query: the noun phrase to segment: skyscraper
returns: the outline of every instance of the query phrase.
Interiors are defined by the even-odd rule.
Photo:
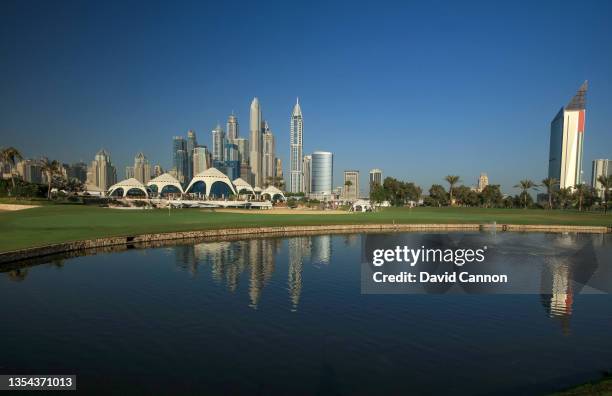
[[[97,153],[88,170],[87,175],[87,184],[96,186],[105,191],[111,186],[116,183],[116,168],[112,165],[109,153],[102,149]]]
[[[333,171],[333,154],[330,152],[317,151],[311,154],[312,159],[311,166],[311,195],[324,199],[331,196],[332,191]]]
[[[193,177],[193,150],[197,145],[196,135],[193,130],[189,130],[187,134],[186,150],[187,156],[186,178],[189,182]]]
[[[560,188],[572,188],[576,185],[582,183],[582,168],[583,146],[585,127],[586,95],[588,87],[587,80],[581,86],[577,93],[567,105],[559,111],[551,123],[548,177],[558,179]]]
[[[289,192],[295,193],[303,191],[303,171],[302,167],[303,163],[303,119],[298,97],[291,116],[290,125],[290,175]]]
[[[217,161],[220,162],[224,161],[225,155],[224,157],[225,145],[225,133],[219,124],[212,130],[212,151],[213,161]]]
[[[125,169],[125,179],[135,178],[134,177],[134,167],[132,166],[126,166]]]
[[[478,184],[477,191],[480,192],[481,192],[488,186],[489,182],[488,177],[486,173],[481,173],[478,180]]]
[[[608,176],[612,175],[612,168],[610,165],[611,160],[607,159],[598,159],[593,161],[592,166],[592,174],[591,183],[592,187],[596,190],[598,195],[602,198],[604,197],[604,191],[601,183],[597,179],[601,176]]]
[[[343,199],[350,201],[356,201],[359,197],[359,170],[345,170],[344,173]]]
[[[252,177],[253,180],[251,182],[254,187],[263,187],[262,161],[263,157],[262,145],[262,133],[261,129],[262,123],[262,116],[259,101],[257,97],[255,97],[252,102],[250,108],[250,154],[249,158],[250,162]]]
[[[374,184],[382,185],[382,170],[376,168],[369,171],[369,185],[370,193],[372,192],[372,188]]]
[[[249,142],[247,139],[241,138],[236,138],[233,143],[237,145],[239,157],[241,165],[245,165],[244,164],[248,165],[249,163]],[[245,181],[247,181],[246,178]]]
[[[173,153],[172,160],[173,172],[177,180],[181,183],[187,183],[191,180],[188,178],[188,166],[187,145],[185,139],[181,136],[173,136]]]
[[[301,191],[308,195],[311,191],[311,170],[312,156],[306,155],[303,159],[303,168],[302,166],[303,172],[302,183]]]
[[[207,150],[206,146],[198,146],[194,148],[193,155],[193,168],[194,176],[208,169],[207,160]]]
[[[269,183],[273,185],[275,176],[275,140],[267,122],[264,122],[263,145],[263,178],[264,184]]]
[[[230,143],[234,143],[234,140],[238,138],[239,134],[239,127],[238,123],[237,118],[232,111],[232,114],[228,116],[227,127],[227,138]]]
[[[153,178],[157,177],[163,174],[164,172],[163,168],[158,164],[157,164],[153,167],[153,171],[152,178]]]
[[[136,155],[134,160],[133,177],[145,185],[151,178],[151,169],[148,161],[144,154],[141,152]]]

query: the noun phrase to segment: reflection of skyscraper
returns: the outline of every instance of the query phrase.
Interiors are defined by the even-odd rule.
[[[588,86],[586,80],[581,86],[577,93],[567,105],[559,111],[551,123],[549,161],[549,167],[548,176],[559,181],[559,188],[574,188],[575,185],[582,183],[581,176],[582,168],[583,145],[585,128],[586,94]]]
[[[570,270],[566,262],[562,262],[566,259],[554,260],[547,264],[543,271],[542,278],[542,284],[541,301],[548,315],[552,318],[560,319],[564,334],[569,332],[569,319],[572,313],[573,295],[572,284],[570,276]]]
[[[314,264],[329,264],[331,256],[331,235],[320,235],[311,237],[311,262]]]
[[[310,255],[310,237],[297,237],[288,239],[288,256],[289,260],[288,277],[288,289],[293,311],[297,310],[302,290],[302,282],[303,260]]]

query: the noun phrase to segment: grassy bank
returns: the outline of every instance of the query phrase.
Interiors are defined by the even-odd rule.
[[[242,213],[215,212],[210,210],[190,209],[173,209],[169,215],[168,210],[123,210],[75,205],[49,205],[16,212],[0,212],[0,251],[5,251],[62,242],[110,236],[117,236],[164,232],[263,226],[312,225],[399,223],[427,224],[436,223],[492,223],[560,225],[612,225],[612,214],[590,213],[571,211],[559,211],[507,209],[459,208],[392,208],[373,213],[333,214],[270,214],[265,211],[248,211]]]
[[[609,375],[600,380],[593,383],[589,383],[585,384],[560,392],[554,394],[551,396],[608,396],[612,395],[612,377]]]

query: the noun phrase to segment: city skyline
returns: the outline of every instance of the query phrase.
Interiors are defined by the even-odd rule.
[[[368,184],[364,177],[374,167],[385,169],[385,175],[412,182],[427,188],[449,174],[460,174],[465,184],[473,185],[481,172],[487,172],[492,184],[501,184],[504,191],[513,192],[517,181],[528,177],[538,182],[546,176],[551,116],[584,79],[590,80],[588,130],[583,159],[584,182],[590,183],[588,168],[594,159],[612,157],[612,117],[607,110],[612,100],[612,55],[606,50],[612,29],[606,22],[612,13],[609,3],[583,9],[576,19],[570,2],[551,9],[542,5],[530,5],[528,14],[523,7],[502,6],[499,11],[484,3],[466,3],[461,11],[450,3],[443,7],[420,5],[413,10],[397,5],[395,15],[371,8],[373,14],[390,21],[406,19],[412,23],[393,24],[367,35],[355,30],[364,17],[335,5],[302,9],[304,17],[316,15],[323,21],[337,21],[336,27],[315,32],[307,17],[299,25],[297,51],[301,64],[281,58],[288,42],[295,42],[291,26],[284,24],[273,30],[259,24],[261,51],[254,53],[249,49],[250,9],[246,3],[235,16],[241,27],[225,35],[211,36],[209,30],[226,21],[223,17],[207,26],[183,28],[159,10],[147,14],[125,5],[118,14],[118,21],[135,20],[130,27],[117,24],[118,34],[108,34],[103,17],[114,7],[97,4],[84,5],[66,17],[64,4],[26,6],[10,3],[1,18],[13,42],[0,41],[8,56],[3,82],[0,132],[2,145],[18,147],[28,159],[43,156],[69,163],[81,161],[89,163],[101,148],[109,151],[120,176],[138,152],[143,152],[151,163],[171,168],[168,140],[193,128],[202,144],[212,148],[209,131],[232,111],[243,126],[240,137],[248,137],[249,101],[256,95],[264,105],[267,120],[275,132],[276,153],[285,166],[284,179],[289,182],[289,129],[286,121],[296,96],[304,104],[308,122],[303,154],[326,149],[334,152],[334,187],[342,185],[342,170],[359,169],[362,187]],[[223,57],[229,49],[240,56],[251,55],[251,62],[226,68],[212,68],[198,53],[213,53]],[[146,27],[153,22],[165,22],[170,34],[157,53],[147,46],[138,52],[139,38],[145,31],[155,43],[159,33]],[[224,6],[190,4],[177,14],[183,17],[223,14]],[[283,19],[289,7],[265,5],[262,10]],[[41,18],[39,28],[29,31],[18,21]],[[574,34],[568,36],[558,20],[574,19]],[[567,46],[576,49],[570,60],[561,56]],[[354,35],[361,45],[338,45]],[[83,47],[82,34],[89,35],[95,45]],[[94,18],[85,26],[77,22],[82,15]],[[311,60],[315,48],[328,56]],[[45,73],[34,73],[33,65],[43,64]],[[394,37],[418,37],[407,44]],[[374,150],[373,137],[386,144]],[[487,28],[488,38],[475,34]],[[184,40],[187,32],[198,41]],[[189,63],[171,61],[189,57]],[[49,58],[49,51],[57,51],[57,57]],[[422,21],[410,18],[416,12]],[[203,95],[203,90],[219,94]],[[339,54],[330,50],[343,47]]]

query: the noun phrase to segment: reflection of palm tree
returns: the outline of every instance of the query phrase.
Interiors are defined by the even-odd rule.
[[[26,268],[21,268],[23,269],[18,269],[12,270],[8,272],[8,276],[10,280],[18,282],[24,281],[26,277],[28,274],[28,269]]]

